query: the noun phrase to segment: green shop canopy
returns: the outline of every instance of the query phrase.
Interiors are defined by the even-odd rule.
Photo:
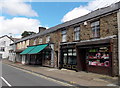
[[[27,48],[22,52],[19,54],[27,54],[37,46],[30,46]]]
[[[38,53],[44,49],[44,48],[48,46],[48,44],[44,44],[42,45],[38,45],[27,54],[34,54]]]

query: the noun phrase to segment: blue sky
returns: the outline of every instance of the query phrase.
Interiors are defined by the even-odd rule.
[[[41,24],[46,26],[51,27],[61,23],[61,20],[66,13],[70,11],[76,7],[79,7],[81,5],[85,5],[88,3],[84,2],[78,3],[77,1],[76,3],[74,2],[75,3],[70,2],[66,2],[62,3],[64,2],[57,3],[59,2],[54,3],[56,2],[35,2],[31,3],[31,4],[33,8],[39,15],[39,17],[35,17],[41,21]]]
[[[0,36],[3,35],[11,33],[14,37],[16,37],[20,38],[21,33],[22,33],[25,31],[31,31],[38,32],[38,27],[40,26],[48,28],[52,27],[67,21],[71,20],[89,13],[90,12],[96,10],[96,9],[104,7],[112,4],[113,3],[120,1],[120,0],[91,0],[88,2],[84,1],[86,2],[81,1],[83,2],[24,2],[24,0],[2,0],[4,1],[0,2],[0,10],[2,14],[0,17],[0,24],[2,28],[1,28],[0,32]]]
[[[41,23],[41,25],[49,27],[51,27],[61,23],[61,20],[65,14],[73,9],[82,5],[83,6],[84,6],[88,3],[86,2],[26,2],[26,3],[31,5],[33,10],[34,10],[38,13],[38,17],[34,17],[20,16],[14,16],[4,13],[2,13],[2,15],[9,19],[11,19],[15,17],[25,17],[29,18],[38,19]]]

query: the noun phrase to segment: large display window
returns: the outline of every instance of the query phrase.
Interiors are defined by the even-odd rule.
[[[87,69],[86,67],[87,70],[85,71],[98,73],[102,74],[111,75],[111,65],[112,67],[111,62],[111,51],[109,50],[111,50],[109,45],[107,46],[94,46],[86,49],[86,57],[85,55],[86,59],[86,65]]]
[[[109,47],[99,47],[97,48],[91,48],[87,50],[86,59],[87,59],[87,63],[88,65],[97,66],[102,66],[109,67],[110,65],[110,54]]]
[[[72,69],[76,69],[77,62],[76,53],[76,49],[64,49],[62,50],[63,56],[63,67],[65,68]]]

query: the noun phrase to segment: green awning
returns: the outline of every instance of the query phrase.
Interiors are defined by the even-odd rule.
[[[42,45],[38,45],[32,50],[27,54],[34,54],[38,53],[44,49],[44,48],[48,46],[48,44],[44,44]]]
[[[22,52],[19,54],[27,54],[37,46],[30,46],[27,48]]]

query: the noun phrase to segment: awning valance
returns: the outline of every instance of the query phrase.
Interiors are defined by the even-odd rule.
[[[22,52],[19,54],[27,54],[37,46],[30,46],[28,47]]]
[[[44,49],[44,48],[48,46],[48,44],[44,44],[42,45],[38,45],[32,50],[27,54],[34,54],[38,53]]]

